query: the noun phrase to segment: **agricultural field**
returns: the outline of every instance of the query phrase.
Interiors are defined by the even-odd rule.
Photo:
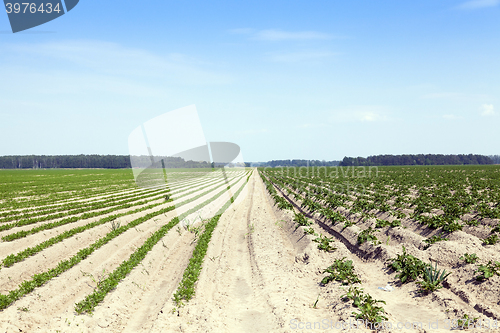
[[[445,166],[439,167],[359,167],[280,168],[207,170],[169,170],[166,174],[167,186],[140,190],[135,184],[131,170],[52,170],[0,171],[0,332],[305,332],[342,329],[359,332],[385,328],[385,332],[449,332],[451,328],[482,332],[498,330],[500,315],[500,166]]]
[[[115,296],[125,300],[118,305],[121,310],[126,300],[132,300],[125,310],[130,320],[121,319],[116,323],[120,328],[138,325],[150,313],[146,310],[156,311],[162,299],[166,302],[173,298],[176,305],[192,298],[196,280],[212,233],[221,215],[231,204],[235,204],[243,198],[251,171],[243,169],[215,170],[180,170],[166,173],[168,186],[140,190],[135,184],[131,170],[54,170],[0,171],[1,200],[0,205],[0,330],[4,332],[71,331],[92,331],[110,325],[97,321],[93,310],[107,308],[106,304],[116,304]],[[104,323],[115,318],[104,315]]]
[[[331,254],[330,263],[322,268],[323,278],[317,281],[325,288],[332,283],[344,285],[345,292],[337,299],[327,296],[337,310],[331,315],[338,321],[348,321],[351,316],[372,322],[403,323],[408,322],[423,323],[423,331],[433,327],[462,329],[467,327],[475,331],[499,330],[500,311],[500,166],[436,166],[431,167],[269,168],[261,170],[261,175],[275,206],[290,213],[298,227],[318,245],[318,249]]]

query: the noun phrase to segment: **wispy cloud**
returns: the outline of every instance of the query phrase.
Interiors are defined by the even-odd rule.
[[[115,77],[140,78],[152,77],[161,78],[167,77],[181,83],[198,84],[228,83],[230,79],[225,75],[206,70],[202,62],[184,55],[175,53],[169,54],[157,54],[141,49],[125,47],[119,44],[99,41],[85,40],[69,40],[54,42],[34,44],[15,44],[6,46],[12,54],[23,54],[23,56],[31,56],[39,61],[45,61],[52,64],[59,63],[58,68],[71,68],[72,72],[84,70],[86,75],[103,75]]]
[[[289,63],[294,63],[306,61],[314,61],[323,59],[331,57],[338,54],[333,52],[324,52],[318,51],[320,52],[310,51],[304,51],[300,52],[278,53],[272,53],[267,55],[267,60],[274,62]]]
[[[239,34],[248,35],[250,39],[254,40],[269,41],[295,41],[318,40],[326,40],[340,37],[320,32],[314,31],[287,31],[276,29],[259,30],[248,28],[231,29],[229,32],[233,34]]]
[[[483,104],[482,106],[482,110],[481,115],[484,116],[491,116],[495,115],[494,106],[491,104]]]
[[[477,9],[497,6],[500,4],[500,0],[471,0],[473,1],[468,1],[461,4],[455,7],[456,9],[467,10]]]

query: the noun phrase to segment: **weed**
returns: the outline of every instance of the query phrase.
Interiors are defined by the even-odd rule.
[[[466,253],[458,259],[463,260],[468,264],[475,263],[479,260],[479,259],[475,253],[471,254]]]
[[[477,321],[479,319],[478,317],[472,318],[470,318],[467,314],[463,314],[465,315],[460,319],[458,319],[457,323],[460,328],[465,329],[469,328],[470,326],[474,326],[474,325]]]
[[[481,273],[476,278],[477,281],[483,281],[495,275],[499,275],[500,277],[500,262],[494,261],[496,262],[489,261],[488,264],[479,266],[475,273]]]
[[[249,228],[249,232],[245,235],[249,235],[251,234],[255,231],[255,227],[254,224],[251,224],[247,227]]]
[[[423,281],[419,281],[415,283],[420,284],[421,292],[432,292],[438,289],[442,288],[442,282],[452,273],[450,272],[446,273],[446,269],[442,271],[437,269],[437,264],[436,262],[434,269],[431,264],[424,268]]]
[[[353,264],[352,260],[345,261],[345,257],[341,259],[336,259],[333,264],[323,271],[323,273],[329,273],[330,275],[323,278],[321,283],[325,285],[334,280],[340,282],[344,285],[357,283],[361,282],[358,276],[354,272]]]
[[[20,311],[24,312],[28,312],[30,311],[28,307],[18,307],[17,309]]]
[[[319,300],[320,294],[318,294],[318,296],[314,304],[313,303],[313,308],[317,309],[315,308],[317,308],[317,304]]]
[[[115,220],[111,221],[110,222],[110,230],[113,231],[114,231],[120,228],[120,222],[115,222]]]
[[[283,227],[283,223],[286,221],[282,220],[279,220],[275,222],[275,224],[278,228],[282,229]]]

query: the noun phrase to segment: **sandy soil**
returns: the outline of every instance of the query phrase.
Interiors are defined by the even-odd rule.
[[[103,247],[77,266],[28,295],[0,313],[0,332],[261,332],[303,332],[336,331],[343,324],[346,331],[360,332],[373,330],[353,328],[352,304],[341,300],[345,288],[335,281],[322,286],[323,270],[336,259],[347,258],[352,261],[365,292],[387,303],[384,307],[393,326],[400,322],[401,329],[389,329],[384,332],[450,332],[446,327],[448,318],[459,318],[464,314],[491,320],[496,318],[499,307],[498,288],[500,281],[497,276],[480,285],[468,280],[474,265],[458,266],[455,256],[467,251],[476,253],[485,260],[498,256],[498,247],[483,248],[474,235],[457,232],[454,239],[442,244],[436,244],[424,252],[420,247],[422,237],[411,228],[396,228],[386,234],[383,244],[376,246],[370,244],[356,245],[359,226],[350,227],[342,231],[315,216],[308,215],[316,221],[313,227],[317,233],[334,236],[336,251],[329,253],[320,251],[310,235],[305,235],[302,227],[296,228],[292,221],[294,213],[279,211],[274,207],[256,170],[247,185],[247,190],[222,216],[212,236],[194,298],[181,308],[176,307],[172,298],[194,247],[194,234],[183,228],[171,231],[96,309],[93,315],[76,315],[73,305],[94,289],[96,280],[107,274],[132,252],[160,224],[167,222],[172,217],[162,216],[126,233]],[[414,282],[402,286],[395,282],[394,273],[386,269],[385,260],[401,252],[401,244],[405,245],[410,253],[424,260],[432,258],[441,266],[453,272],[444,288],[426,296],[417,295]],[[209,212],[221,206],[229,197],[218,199]],[[403,328],[413,322],[421,322],[423,327],[415,329]],[[396,289],[392,293],[378,289],[389,283]],[[492,332],[496,330],[470,329],[471,332]]]

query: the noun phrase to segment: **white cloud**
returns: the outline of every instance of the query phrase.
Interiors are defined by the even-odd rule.
[[[291,63],[295,63],[305,61],[311,61],[318,60],[330,57],[335,55],[338,53],[328,52],[323,52],[306,51],[302,52],[278,53],[268,54],[270,55],[266,58],[270,61],[274,62]]]
[[[491,116],[495,115],[494,106],[491,104],[483,104],[482,107],[482,116]]]
[[[500,4],[500,0],[471,0],[473,1],[468,1],[461,4],[456,7],[458,9],[466,10],[483,8],[490,7],[494,7]]]

